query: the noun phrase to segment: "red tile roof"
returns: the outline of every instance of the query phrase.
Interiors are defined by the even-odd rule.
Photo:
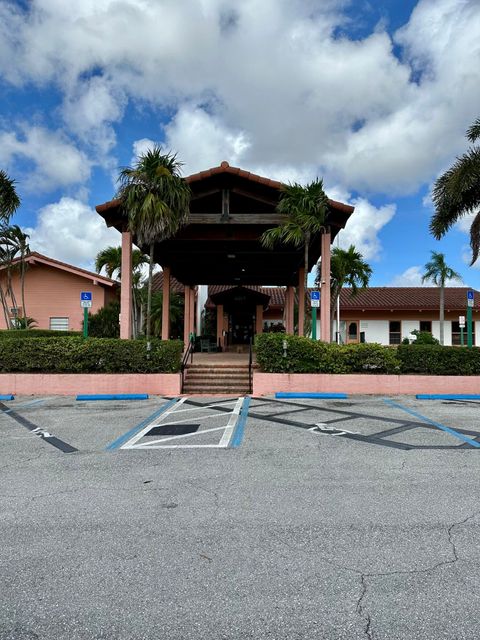
[[[220,165],[188,176],[184,179],[188,183],[192,183],[215,175],[228,173],[233,175],[237,175],[253,182],[259,183],[277,190],[281,189],[283,183],[264,177],[258,175],[236,167],[231,167],[228,162],[223,161]],[[102,213],[109,209],[118,207],[122,203],[120,199],[116,198],[99,205],[95,206],[97,213]],[[328,199],[330,206],[335,209],[350,214],[354,212],[354,207],[332,199]]]
[[[341,293],[340,300],[341,308],[345,310],[386,310],[437,310],[439,306],[439,288],[435,287],[369,287],[358,292],[357,296],[352,296],[351,289],[344,288]],[[445,309],[464,310],[466,306],[468,287],[446,287],[445,292]],[[475,292],[476,307],[480,302],[480,292]]]
[[[24,260],[28,263],[38,262],[55,268],[59,268],[63,270],[83,277],[87,277],[91,280],[99,281],[97,282],[109,286],[119,285],[118,281],[112,279],[84,269],[49,257],[34,251],[29,253]],[[14,265],[20,262],[21,258],[16,258],[11,262]],[[0,269],[7,268],[4,266],[0,266]]]
[[[155,292],[162,291],[163,285],[163,271],[154,274],[152,280],[152,290]],[[170,290],[175,293],[184,294],[184,285],[177,280],[171,275],[170,282]]]

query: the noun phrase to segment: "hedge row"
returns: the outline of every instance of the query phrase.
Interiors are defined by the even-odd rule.
[[[55,337],[59,337],[66,338],[74,336],[81,336],[83,332],[39,329],[12,329],[10,330],[0,330],[0,339],[23,338]]]
[[[263,334],[257,336],[255,341],[256,359],[262,371],[276,373],[372,373],[395,374],[456,375],[480,375],[480,348],[464,349],[457,347],[444,347],[436,345],[401,345],[397,348],[368,343],[345,345],[328,344],[296,336],[277,334]],[[286,340],[286,349],[282,348]]]
[[[78,337],[62,338],[35,338],[12,338],[2,340],[0,351],[0,371],[5,372],[94,373],[168,373],[179,372],[183,345],[182,341],[171,341],[151,340],[151,352],[146,351],[146,342],[141,341],[95,338],[83,339]]]

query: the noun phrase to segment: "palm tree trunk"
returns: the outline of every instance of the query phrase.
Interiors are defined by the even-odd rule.
[[[11,328],[9,316],[8,311],[8,307],[5,294],[4,295],[3,289],[0,284],[0,298],[2,305],[6,325],[6,329],[10,329]]]
[[[443,283],[440,287],[440,312],[439,316],[440,324],[440,344],[444,346],[444,287]]]
[[[25,268],[24,257],[22,254],[21,271],[21,289],[22,307],[22,311],[24,322],[24,328],[28,330],[28,327],[25,304]]]
[[[147,305],[146,332],[147,346],[147,350],[150,351],[151,347],[150,339],[151,327],[151,309],[152,287],[153,264],[154,254],[154,243],[152,242],[150,246],[150,256],[149,263],[148,282]]]

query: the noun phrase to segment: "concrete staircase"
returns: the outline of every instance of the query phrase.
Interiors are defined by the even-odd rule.
[[[237,395],[245,395],[250,392],[249,385],[249,371],[248,364],[222,363],[193,363],[186,366],[183,393],[195,395],[200,394],[209,395],[214,394]]]

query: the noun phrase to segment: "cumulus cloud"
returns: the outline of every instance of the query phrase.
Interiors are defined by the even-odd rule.
[[[22,187],[28,190],[47,190],[58,187],[65,187],[86,181],[90,175],[90,163],[85,154],[81,151],[60,131],[53,132],[39,126],[23,126],[19,133],[8,131],[0,131],[0,162],[6,166],[14,165],[18,159],[32,163],[33,170],[28,172],[28,177],[23,180]]]
[[[89,206],[78,200],[64,196],[57,202],[46,205],[39,212],[36,226],[25,230],[30,236],[30,247],[32,251],[37,251],[46,255],[90,270],[94,269],[94,257],[101,250],[109,245],[118,246],[121,241],[120,234],[116,230],[106,227],[104,220]]]
[[[396,287],[430,287],[435,286],[430,282],[422,283],[422,277],[425,271],[425,267],[419,266],[413,266],[408,268],[403,272],[393,278],[387,286]],[[453,280],[446,280],[446,286],[451,287],[463,287],[466,285],[461,281],[453,279]]]
[[[33,0],[26,10],[21,3],[3,2],[0,6],[0,72],[11,83],[53,83],[64,95],[62,115],[70,130],[108,154],[115,144],[115,123],[121,122],[128,102],[167,109],[173,114],[166,128],[167,141],[184,156],[189,172],[224,160],[261,166],[312,166],[346,188],[409,192],[430,179],[461,149],[464,129],[475,116],[480,97],[479,62],[480,4],[475,0],[419,0],[407,25],[391,37],[380,24],[372,34],[355,40],[338,36],[338,27],[345,24],[344,6],[348,3],[338,0],[320,3],[309,0],[246,0],[240,3],[229,0],[186,0],[181,3],[146,0],[87,0],[73,5],[62,0]]]

